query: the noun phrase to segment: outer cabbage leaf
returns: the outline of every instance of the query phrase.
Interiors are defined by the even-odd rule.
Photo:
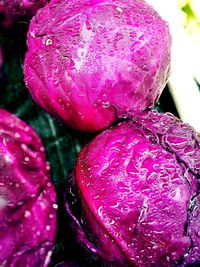
[[[154,111],[141,113],[137,117],[134,113],[134,119],[119,124],[101,133],[83,149],[79,155],[75,168],[70,190],[66,195],[66,209],[71,218],[73,226],[77,233],[77,240],[90,251],[101,258],[105,266],[188,266],[198,266],[200,257],[200,202],[198,181],[200,172],[200,139],[192,128],[169,113],[163,114]]]
[[[154,10],[145,1],[127,1],[123,0],[113,1],[97,0],[69,1],[53,0],[38,12],[32,20],[29,28],[27,44],[28,48],[24,63],[25,82],[34,100],[49,113],[62,120],[75,129],[94,132],[104,129],[119,118],[125,117],[129,111],[137,112],[154,106],[166,83],[169,75],[170,61],[170,52],[171,40],[168,26]]]
[[[0,108],[0,266],[13,266],[41,267],[45,266],[49,263],[55,241],[56,225],[56,196],[54,187],[49,176],[49,164],[47,164],[44,149],[40,139],[33,129],[14,115]]]

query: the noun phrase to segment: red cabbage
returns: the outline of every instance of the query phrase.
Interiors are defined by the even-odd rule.
[[[48,265],[54,244],[56,227],[56,196],[54,187],[49,176],[49,164],[47,164],[43,145],[35,131],[24,122],[12,114],[0,108],[0,266],[19,267],[19,266],[34,267],[42,267]]]
[[[50,1],[47,0],[0,0],[0,14],[4,16],[3,22],[3,26],[8,27],[10,27],[14,20],[18,17],[26,16],[27,17],[31,17],[36,14],[37,10],[42,7],[45,6],[46,3]]]
[[[74,180],[66,199],[66,208],[72,219],[77,231],[77,239],[93,253],[99,255],[106,266],[137,266],[142,267],[197,266],[200,262],[200,207],[199,184],[198,180],[200,176],[200,139],[192,128],[175,117],[168,113],[162,115],[155,111],[141,113],[133,119],[121,123],[101,133],[81,151],[74,172]],[[69,201],[69,192],[75,194],[75,201]],[[81,208],[77,214],[75,203],[80,202]]]
[[[70,126],[77,129],[87,131],[97,131],[107,127],[118,118],[126,117],[129,111],[138,112],[154,106],[166,83],[169,75],[170,59],[170,50],[171,40],[168,26],[154,10],[146,2],[138,0],[119,0],[115,1],[109,0],[75,0],[71,1],[53,0],[49,4],[42,8],[32,20],[29,28],[27,44],[28,48],[25,59],[24,66],[25,82],[34,100],[48,112],[64,121]]]

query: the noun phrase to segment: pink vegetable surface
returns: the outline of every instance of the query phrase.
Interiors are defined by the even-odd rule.
[[[138,0],[119,0],[115,1],[109,0],[100,0],[96,1],[90,0],[75,1],[53,0],[49,4],[42,8],[32,20],[29,28],[27,41],[28,49],[24,63],[24,74],[26,84],[34,100],[48,112],[64,121],[70,126],[76,129],[93,132],[104,129],[119,118],[126,117],[129,111],[137,112],[153,107],[160,95],[168,79],[170,66],[170,52],[171,40],[168,26],[154,10],[146,2]]]
[[[72,201],[66,201],[66,208],[72,219],[77,231],[77,240],[95,254],[100,255],[103,263],[108,266],[168,267],[177,266],[199,266],[200,260],[200,203],[199,190],[200,160],[200,139],[192,128],[175,117],[168,113],[162,115],[154,111],[141,113],[131,120],[119,124],[101,133],[81,151],[74,172],[74,184],[69,191],[72,196],[76,194],[76,199]],[[81,208],[77,217],[76,204],[79,200]]]
[[[46,161],[44,149],[41,141],[38,136],[32,128],[14,115],[0,108],[0,266],[11,267],[19,267],[23,266],[30,267],[43,267],[48,265],[53,248],[55,239],[56,225],[56,196],[54,187],[49,176],[49,166]]]
[[[42,7],[45,6],[46,3],[50,1],[47,0],[0,0],[0,14],[4,16],[3,22],[3,26],[8,27],[10,27],[14,20],[17,18],[25,16],[30,18],[31,17],[36,14],[37,10]]]

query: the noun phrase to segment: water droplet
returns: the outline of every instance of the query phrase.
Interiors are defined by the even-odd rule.
[[[29,157],[25,157],[24,159],[27,163],[30,159]]]
[[[144,186],[141,191],[143,194],[148,194],[151,190],[151,188],[147,186]]]
[[[16,132],[15,134],[15,138],[20,138],[21,137],[19,133]]]
[[[47,225],[46,228],[47,231],[50,231],[51,228],[50,225]]]
[[[8,163],[13,163],[13,161],[11,155],[7,154],[4,156],[4,159],[7,164]]]
[[[103,101],[102,104],[103,108],[107,108],[110,107],[110,102],[106,101]]]
[[[54,202],[53,207],[54,209],[58,209],[58,205],[55,203]]]
[[[118,202],[115,204],[110,206],[111,208],[115,208],[119,207],[119,202]]]
[[[46,47],[47,46],[52,45],[52,39],[47,39],[45,42]]]
[[[24,214],[24,218],[25,216],[26,218],[30,216],[31,215],[30,211],[26,210]]]
[[[115,223],[114,219],[113,221],[112,219],[109,224],[112,225],[116,224]]]
[[[99,210],[97,211],[99,216],[102,217],[103,217],[103,213],[102,215],[103,210],[103,206],[101,206],[97,209]]]
[[[121,13],[123,12],[123,9],[119,7],[117,7],[116,10]]]

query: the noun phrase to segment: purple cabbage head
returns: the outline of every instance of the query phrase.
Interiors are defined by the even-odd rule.
[[[37,10],[42,7],[50,1],[46,0],[0,0],[0,14],[4,16],[3,25],[3,26],[8,27],[11,25],[14,20],[18,17],[29,17],[29,18],[36,14]]]
[[[54,244],[56,228],[56,196],[54,188],[49,176],[49,166],[46,161],[44,148],[38,136],[32,128],[14,115],[0,108],[0,266],[19,267],[19,266],[34,267],[43,267],[48,265]]]
[[[101,133],[81,151],[74,172],[73,182],[71,186],[70,192],[76,192],[76,201],[70,202],[67,194],[66,208],[72,219],[80,242],[95,254],[99,255],[106,266],[170,267],[175,266],[199,266],[200,260],[200,207],[199,184],[198,180],[200,176],[200,139],[192,128],[175,117],[168,113],[162,115],[155,111],[141,113],[132,120],[126,121]],[[75,202],[80,201],[81,208],[78,217]]]
[[[171,39],[168,26],[153,9],[145,1],[119,0],[115,1],[109,0],[75,0],[71,1],[53,0],[49,4],[42,8],[32,20],[29,28],[27,44],[28,48],[25,59],[24,66],[25,82],[34,100],[48,112],[64,121],[73,128],[86,131],[98,131],[108,126],[118,118],[125,117],[129,111],[137,112],[153,107],[167,81],[169,75]]]

